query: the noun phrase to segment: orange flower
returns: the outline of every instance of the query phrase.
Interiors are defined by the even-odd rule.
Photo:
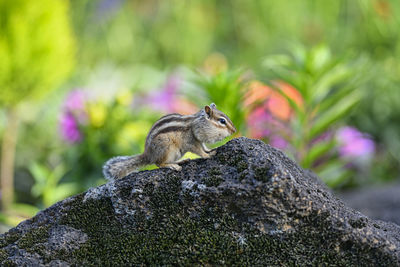
[[[249,88],[245,95],[244,100],[244,105],[247,106],[251,106],[259,102],[263,102],[264,101],[270,96],[271,92],[272,91],[270,87],[258,81],[254,81],[249,84]]]
[[[301,108],[303,107],[303,99],[300,93],[297,89],[293,87],[289,84],[285,82],[281,81],[274,82],[286,96],[291,99],[294,103]]]
[[[285,96],[276,90],[258,81],[255,81],[250,83],[248,92],[246,93],[244,102],[245,106],[254,106],[261,102],[261,103],[265,102],[264,106],[268,109],[271,114],[277,118],[284,121],[288,121],[292,117],[293,110]],[[286,83],[282,81],[273,82],[282,92],[284,94],[300,107],[303,107],[303,100],[300,93],[293,87]]]

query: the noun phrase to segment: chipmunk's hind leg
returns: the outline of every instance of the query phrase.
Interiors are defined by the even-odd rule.
[[[160,160],[155,164],[159,167],[162,168],[164,167],[179,171],[183,168],[177,164],[176,165],[177,161],[181,158],[181,155],[179,151],[174,149],[169,148],[169,150],[165,152],[165,153],[164,157],[160,158]]]
[[[181,154],[179,149],[178,148],[170,147],[165,155],[165,157],[163,157],[161,161],[157,162],[156,165],[161,168],[164,167],[172,169],[177,171],[181,171],[182,167],[177,164],[179,159],[182,157],[182,154]]]
[[[177,164],[176,164],[178,160],[183,156],[179,148],[178,144],[175,139],[175,137],[167,134],[158,135],[154,140],[153,146],[149,147],[151,149],[150,153],[155,156],[155,163],[157,167],[164,168],[170,168],[170,169],[179,171],[183,168]]]

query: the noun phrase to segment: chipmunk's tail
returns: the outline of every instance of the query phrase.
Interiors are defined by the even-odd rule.
[[[103,171],[104,177],[108,180],[112,180],[122,178],[126,176],[140,167],[149,164],[143,154],[131,156],[118,156],[110,159],[105,163],[103,167]]]

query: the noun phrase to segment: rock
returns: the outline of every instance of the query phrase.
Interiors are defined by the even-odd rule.
[[[391,185],[387,185],[383,187],[367,188],[363,188],[358,190],[345,193],[341,194],[340,196],[346,204],[373,219],[377,219],[390,222],[393,222],[400,225],[400,184],[395,184]]]
[[[357,265],[400,266],[400,227],[396,224],[373,220],[346,206],[326,189],[314,174],[303,170],[281,152],[257,140],[238,138],[219,148],[214,158],[193,160],[184,164],[181,172],[165,169],[158,169],[136,173],[119,180],[111,182],[60,202],[45,210],[2,235],[0,241],[0,263],[7,266],[63,266],[74,265],[82,266],[181,265],[236,265],[240,266],[319,265],[353,266]]]

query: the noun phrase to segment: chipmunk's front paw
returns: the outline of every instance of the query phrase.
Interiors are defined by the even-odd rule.
[[[216,155],[216,150],[213,150],[208,153],[210,157]]]
[[[216,151],[214,150],[210,150],[212,151],[205,152],[203,153],[202,158],[209,158],[215,155],[216,153]]]
[[[182,170],[182,167],[176,164],[169,164],[167,167],[173,170],[180,171]]]
[[[180,171],[182,170],[182,167],[176,164],[172,163],[166,163],[162,164],[156,165],[161,168],[168,168],[173,170]]]

